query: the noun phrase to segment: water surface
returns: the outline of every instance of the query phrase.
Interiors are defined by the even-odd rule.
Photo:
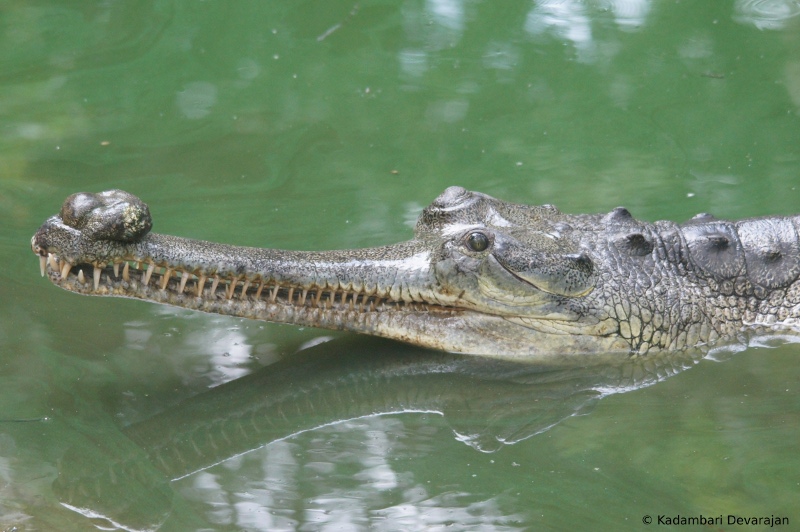
[[[486,2],[462,0],[331,2],[135,2],[119,3],[7,2],[0,15],[0,256],[0,528],[23,530],[150,529],[175,530],[492,529],[643,528],[643,516],[784,516],[798,524],[800,414],[798,348],[781,340],[704,360],[692,357],[558,368],[517,366],[423,351],[389,341],[191,313],[133,301],[77,297],[41,280],[28,240],[71,192],[124,188],[148,201],[159,232],[245,245],[301,249],[351,248],[405,240],[420,209],[453,183],[513,201],[557,204],[564,212],[603,212],[623,203],[639,218],[684,220],[701,211],[728,218],[800,212],[800,6],[794,0],[678,3],[640,1]]]

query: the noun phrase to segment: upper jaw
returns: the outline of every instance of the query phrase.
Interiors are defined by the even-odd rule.
[[[255,303],[291,304],[316,308],[344,307],[370,310],[383,305],[418,305],[438,309],[448,305],[445,299],[399,291],[362,278],[360,282],[355,274],[350,277],[293,275],[267,268],[263,264],[308,262],[311,258],[332,257],[338,261],[346,254],[356,254],[363,250],[348,252],[294,252],[232,246],[150,233],[137,242],[128,243],[91,238],[63,222],[59,216],[53,216],[46,221],[31,239],[32,250],[39,258],[41,274],[48,276],[54,284],[70,291],[90,295],[112,295],[133,297],[187,306],[185,299],[191,297],[220,300],[228,299],[251,300]],[[398,270],[402,274],[417,275],[424,269],[419,254],[409,257]],[[318,273],[326,267],[323,260],[313,268]]]
[[[48,218],[31,239],[31,249],[39,258],[41,276],[48,275],[52,282],[69,290],[84,293],[98,293],[105,269],[107,274],[126,281],[130,279],[130,265],[127,261],[142,262],[145,258],[136,257],[132,251],[133,246],[110,240],[98,240],[93,242],[83,236],[82,231],[65,224],[60,216],[56,215]],[[88,279],[92,280],[91,286]]]

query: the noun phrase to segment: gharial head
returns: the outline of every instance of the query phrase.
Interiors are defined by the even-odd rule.
[[[597,276],[593,262],[569,222],[569,218],[550,205],[533,206],[503,202],[484,194],[454,186],[448,188],[423,210],[416,225],[414,239],[410,242],[383,247],[382,259],[406,259],[409,253],[418,258],[407,263],[427,271],[427,290],[414,287],[426,301],[426,291],[439,303],[501,316],[523,316],[550,319],[571,318],[562,302],[589,294],[595,287]],[[33,251],[44,258],[51,252],[73,266],[129,261],[154,262],[159,266],[177,271],[185,269],[197,275],[201,273],[226,277],[229,273],[224,265],[215,266],[213,271],[208,271],[202,252],[196,255],[200,261],[185,268],[167,255],[165,260],[155,260],[149,256],[135,256],[136,244],[148,234],[152,224],[148,206],[134,195],[120,190],[112,190],[96,194],[80,193],[71,195],[64,201],[59,215],[49,218],[32,239]],[[320,252],[307,256],[308,260],[329,261],[334,253],[358,257],[359,249],[340,252]],[[231,270],[243,271],[248,268],[236,265],[235,253],[231,252]],[[194,256],[192,245],[177,245],[177,239],[173,247],[185,254],[188,248]],[[354,284],[360,284],[357,275],[349,276]]]
[[[551,205],[533,206],[509,203],[458,187],[450,187],[422,211],[411,240],[374,248],[325,251],[295,251],[235,246],[149,233],[152,224],[147,204],[120,189],[97,194],[79,193],[66,199],[59,215],[50,217],[35,234],[30,244],[40,259],[41,270],[59,287],[82,294],[130,297],[205,311],[273,321],[371,333],[435,348],[476,353],[587,350],[570,338],[558,340],[563,347],[536,346],[525,338],[544,331],[566,337],[573,333],[594,336],[605,333],[604,316],[594,312],[593,296],[601,278],[582,219],[563,214]]]
[[[433,252],[431,262],[437,282],[441,288],[483,312],[514,316],[535,316],[543,318],[570,318],[561,302],[566,298],[578,298],[592,292],[597,280],[597,273],[587,250],[582,247],[567,219],[558,209],[550,205],[532,206],[504,202],[483,194],[454,186],[448,188],[421,213],[415,231],[417,240],[435,241],[439,244]]]

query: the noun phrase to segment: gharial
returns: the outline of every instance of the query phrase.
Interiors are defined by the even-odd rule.
[[[138,198],[121,190],[70,195],[57,215],[47,219],[31,240],[32,249],[39,257],[42,273],[58,286],[81,294],[130,297],[219,314],[370,334],[453,352],[536,359],[619,352],[636,354],[710,346],[739,340],[751,331],[797,330],[800,317],[800,216],[752,218],[733,222],[701,214],[680,225],[667,221],[648,223],[634,219],[624,207],[605,214],[567,215],[550,205],[532,206],[510,203],[456,186],[448,188],[421,212],[412,240],[381,247],[333,251],[294,251],[234,246],[152,233],[149,207]]]

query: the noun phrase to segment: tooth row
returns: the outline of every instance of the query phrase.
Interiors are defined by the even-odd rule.
[[[249,289],[255,288],[255,299],[261,299],[262,292],[267,287],[264,298],[272,303],[278,302],[278,294],[282,291],[289,302],[299,306],[309,304],[314,307],[331,309],[335,305],[347,306],[350,310],[373,311],[393,303],[387,298],[364,292],[330,289],[317,289],[311,290],[307,288],[283,287],[277,284],[255,281],[237,276],[226,280],[221,279],[219,275],[214,275],[211,279],[212,283],[210,289],[211,294],[216,293],[221,282],[228,285],[224,287],[225,298],[229,300],[233,298],[240,285],[239,297],[244,300]],[[195,275],[165,267],[157,286],[163,292],[169,287],[169,282],[173,275],[181,274],[177,292],[184,294],[190,277],[194,277],[196,282],[194,293],[198,297],[203,293],[207,279],[205,274]],[[51,270],[59,272],[62,279],[67,279],[74,265],[50,253],[47,257],[39,256],[40,270],[43,276],[49,264]],[[130,281],[130,268],[142,271],[142,263],[138,261],[121,261],[112,264],[114,278],[120,279],[120,263],[123,266],[121,276],[124,281]],[[104,265],[95,262],[92,277],[94,291],[98,290],[101,282]],[[142,284],[148,285],[157,267],[154,262],[148,262],[147,267],[142,276]],[[413,310],[427,310],[428,305],[423,303],[403,303]],[[77,281],[83,285],[87,282],[82,269],[78,269]]]

